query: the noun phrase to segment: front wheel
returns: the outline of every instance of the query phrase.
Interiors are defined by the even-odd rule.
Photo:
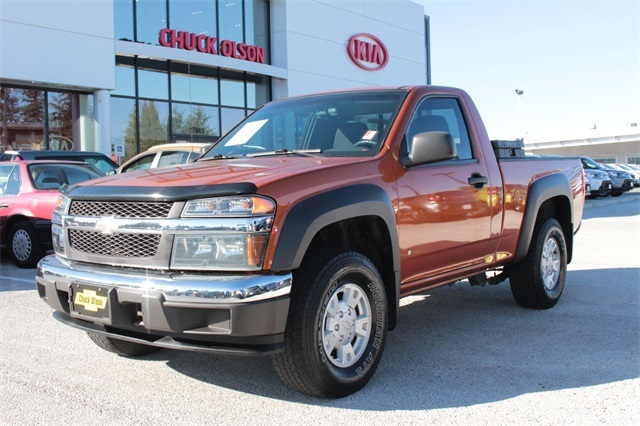
[[[385,291],[381,277],[373,263],[361,254],[353,252],[336,253],[321,251],[308,259],[294,277],[294,287],[285,337],[285,351],[272,356],[275,368],[282,379],[294,389],[313,396],[334,398],[349,395],[364,387],[372,376],[381,358],[386,338],[388,313]]]
[[[44,253],[39,242],[36,230],[32,224],[27,221],[22,221],[15,224],[11,229],[9,239],[9,246],[10,256],[13,262],[20,268],[33,268],[42,257]]]
[[[565,238],[560,224],[554,218],[549,218],[536,224],[528,254],[522,261],[512,267],[510,274],[510,284],[513,295],[517,303],[524,307],[546,309],[553,307],[559,300],[563,290],[566,276],[567,264],[567,254]]]

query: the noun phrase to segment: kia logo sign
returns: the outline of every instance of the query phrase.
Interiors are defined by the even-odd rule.
[[[347,53],[354,64],[367,71],[375,71],[383,69],[387,64],[389,58],[387,48],[380,39],[373,35],[365,33],[360,33],[352,36],[349,40],[347,46]]]

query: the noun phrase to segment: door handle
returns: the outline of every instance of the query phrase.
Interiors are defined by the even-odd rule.
[[[9,206],[9,204],[0,204],[0,208],[8,208]]]
[[[489,184],[488,178],[484,176],[477,172],[473,172],[471,176],[468,179],[468,183],[476,189],[480,189],[485,185]]]

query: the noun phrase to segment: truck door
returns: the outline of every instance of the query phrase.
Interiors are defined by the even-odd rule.
[[[419,133],[433,131],[444,131],[450,133],[455,143],[457,155],[456,159],[407,168],[398,178],[398,198],[397,218],[402,259],[402,283],[406,283],[484,263],[485,256],[489,256],[489,241],[491,230],[492,203],[498,202],[492,194],[486,164],[477,157],[458,99],[451,97],[427,97],[420,102],[407,127],[403,143],[410,144],[413,136]]]

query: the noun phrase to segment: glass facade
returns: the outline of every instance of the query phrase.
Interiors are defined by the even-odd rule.
[[[213,142],[251,112],[271,99],[271,78],[244,72],[166,60],[154,60],[119,55],[116,59],[116,89],[111,92],[111,144],[124,143],[125,155],[121,162],[157,144],[175,142]],[[235,55],[241,55],[240,44],[255,46],[264,52],[265,63],[269,63],[268,0],[114,0],[115,39],[160,45],[160,33],[164,29],[189,35],[183,40],[193,49],[197,39],[200,47],[206,46],[207,40],[217,39],[213,49],[221,50],[224,40],[227,47],[233,43]],[[168,44],[173,35],[169,34],[166,39]],[[177,47],[184,48],[180,41]]]
[[[77,150],[82,149],[89,150],[93,149],[94,131],[93,95],[75,92],[47,90],[36,88],[23,88],[0,85],[0,141],[3,150]]]

